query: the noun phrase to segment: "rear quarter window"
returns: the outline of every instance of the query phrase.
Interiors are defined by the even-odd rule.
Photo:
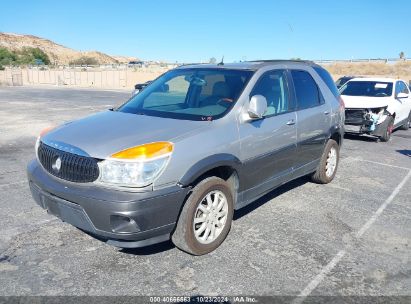
[[[291,70],[291,74],[294,86],[296,96],[297,100],[298,109],[300,110],[318,106],[322,103],[322,99],[317,84],[310,74],[306,71],[298,70]]]
[[[339,98],[340,94],[331,76],[328,71],[323,68],[318,66],[314,66],[313,68],[322,79],[335,97],[338,98]]]

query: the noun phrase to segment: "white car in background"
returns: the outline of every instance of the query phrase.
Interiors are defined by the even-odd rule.
[[[341,96],[345,104],[345,133],[367,134],[375,136],[386,142],[390,139],[392,131],[397,128],[409,129],[411,120],[411,97],[408,85],[402,80],[386,78],[354,78],[342,86],[340,90]]]

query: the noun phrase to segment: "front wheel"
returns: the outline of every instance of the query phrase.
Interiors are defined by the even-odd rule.
[[[401,128],[401,129],[406,130],[408,130],[411,126],[411,111],[410,111],[407,121],[405,123]]]
[[[226,237],[230,229],[234,210],[233,200],[230,187],[227,182],[220,178],[216,177],[210,177],[203,180],[194,187],[183,208],[179,217],[176,228],[172,236],[173,243],[180,249],[194,255],[201,255],[209,253],[219,247]]]
[[[329,139],[326,145],[318,167],[316,171],[312,174],[311,179],[315,182],[321,184],[326,184],[331,182],[335,176],[337,169],[339,161],[339,145],[335,140]]]
[[[388,142],[390,140],[392,132],[393,132],[394,128],[394,118],[392,117],[387,118],[389,119],[387,126],[387,127],[384,133],[380,138],[381,141],[384,142]]]

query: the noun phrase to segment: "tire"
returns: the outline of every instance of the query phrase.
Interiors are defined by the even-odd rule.
[[[225,239],[229,232],[231,226],[234,209],[234,204],[231,190],[228,183],[222,179],[217,177],[208,177],[200,182],[195,186],[183,207],[177,223],[176,228],[172,236],[172,240],[176,247],[184,251],[193,255],[204,255],[218,248]],[[210,201],[218,205],[217,208],[211,206]],[[223,205],[222,209],[215,211],[220,204]],[[205,236],[208,230],[209,237]],[[211,197],[209,201],[206,197]],[[207,213],[202,211],[207,209]],[[225,217],[221,214],[225,213]],[[193,223],[196,219],[196,224]],[[211,234],[214,230],[214,235]]]
[[[389,121],[387,125],[387,127],[384,133],[380,138],[381,141],[384,142],[388,142],[390,140],[391,136],[394,126],[394,118],[392,117],[388,117]]]
[[[411,122],[411,110],[408,117],[408,118],[405,124],[401,126],[401,129],[404,130],[408,130],[410,128]]]
[[[316,183],[322,184],[326,184],[331,182],[334,178],[338,167],[339,161],[339,145],[335,140],[329,139],[324,149],[323,154],[321,158],[320,163],[317,169],[311,176],[312,181]],[[332,167],[332,170],[327,170]]]

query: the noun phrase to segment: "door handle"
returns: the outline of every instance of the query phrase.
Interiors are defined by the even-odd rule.
[[[331,113],[328,111],[324,111],[324,115],[327,115]]]
[[[290,120],[285,124],[290,125],[294,125],[295,124],[295,120],[293,119]]]

